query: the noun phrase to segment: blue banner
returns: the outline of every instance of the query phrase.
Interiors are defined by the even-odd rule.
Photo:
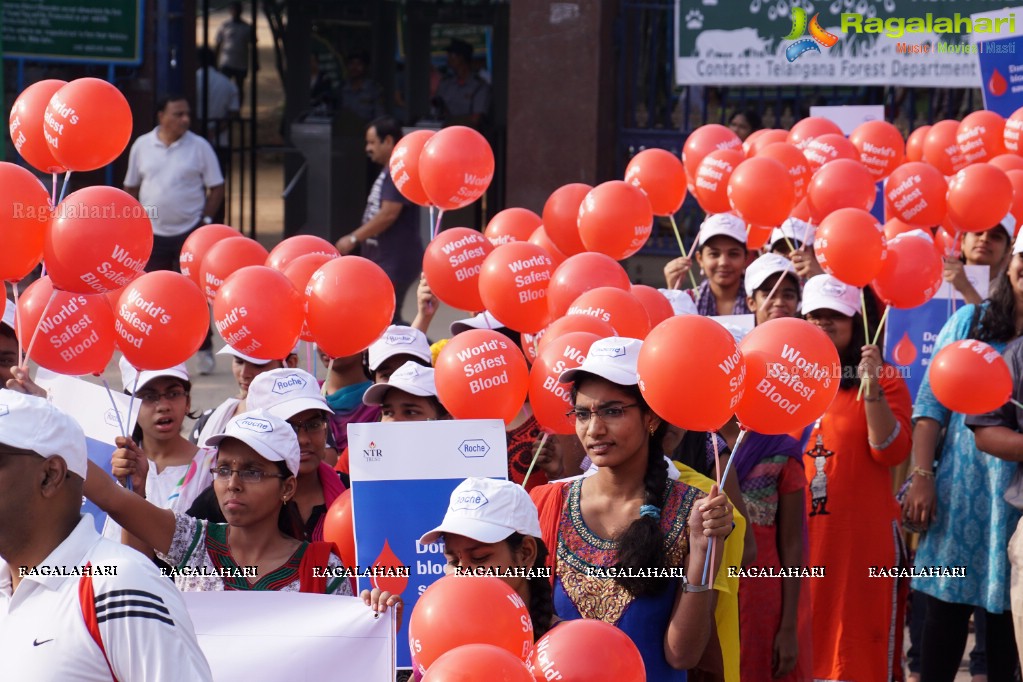
[[[1023,35],[978,43],[979,50],[978,55],[981,73],[984,108],[993,111],[1006,118],[1023,106]]]

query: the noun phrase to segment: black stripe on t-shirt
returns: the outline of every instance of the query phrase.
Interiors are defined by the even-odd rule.
[[[106,621],[121,618],[135,618],[154,619],[165,623],[173,627],[175,624],[173,620],[169,618],[153,613],[146,611],[121,611],[97,616],[97,623],[102,623]]]
[[[164,600],[160,596],[146,591],[129,589],[127,590],[113,590],[96,596],[95,601],[98,604],[105,599],[109,598],[127,596],[132,596],[148,598],[163,604]]]
[[[129,606],[149,608],[165,614],[169,615],[169,610],[161,604],[157,604],[147,600],[136,600],[118,599],[120,600],[110,601],[104,604],[95,606],[97,615],[105,611]]]

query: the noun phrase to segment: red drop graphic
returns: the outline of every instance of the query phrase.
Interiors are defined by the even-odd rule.
[[[1004,95],[1007,90],[1007,82],[1003,75],[995,68],[987,84],[988,92],[997,97]]]
[[[384,545],[373,565],[374,569],[384,568],[393,569],[394,576],[374,576],[369,580],[373,586],[379,589],[399,596],[407,586],[408,578],[403,575],[399,578],[398,573],[405,573],[406,568],[390,547],[386,538]]]
[[[893,352],[893,358],[896,363],[903,366],[911,364],[917,358],[917,350],[915,346],[909,338],[908,332],[905,332],[903,336],[896,345]]]

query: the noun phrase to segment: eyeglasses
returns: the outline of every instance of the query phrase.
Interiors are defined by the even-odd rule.
[[[327,420],[322,417],[315,417],[299,423],[289,422],[296,434],[299,434],[303,431],[310,434],[318,433],[326,426]]]
[[[218,480],[229,481],[233,474],[237,474],[240,479],[243,483],[260,483],[266,478],[285,478],[285,476],[279,473],[272,473],[253,469],[237,470],[224,466],[219,467],[212,467],[210,471],[214,478]]]
[[[163,398],[171,402],[175,402],[182,399],[189,394],[182,389],[178,388],[162,393],[151,391],[145,391],[137,393],[136,396],[142,403],[151,405],[157,403]]]
[[[628,404],[630,405],[611,406],[591,411],[577,409],[567,412],[566,416],[575,418],[578,423],[584,424],[589,422],[592,416],[596,416],[606,421],[616,420],[622,418],[628,408],[638,407],[638,404]]]

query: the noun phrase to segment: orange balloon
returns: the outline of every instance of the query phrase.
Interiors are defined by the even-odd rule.
[[[812,176],[809,163],[801,151],[794,146],[785,142],[778,142],[758,149],[757,156],[769,158],[779,161],[785,168],[793,182],[796,201],[802,200],[806,195]]]
[[[892,124],[882,120],[875,120],[862,123],[854,130],[849,139],[859,154],[858,158],[876,180],[882,180],[904,161],[906,144],[897,128]]]
[[[923,146],[931,127],[930,125],[924,125],[917,128],[910,134],[906,142],[906,154],[905,161],[916,162],[923,161]]]
[[[545,333],[545,329],[534,334],[526,333],[520,334],[520,343],[519,345],[528,364],[531,368],[538,356],[538,343]]]
[[[704,157],[697,170],[694,183],[694,194],[701,208],[709,214],[728,212],[732,209],[728,200],[727,188],[729,179],[737,166],[744,160],[742,152],[736,149],[724,149],[711,152]]]
[[[527,242],[514,242],[496,247],[483,261],[479,279],[479,293],[484,308],[511,329],[521,332],[534,333],[544,328],[549,318],[547,291],[555,265],[550,257],[542,248]]]
[[[581,366],[592,343],[602,338],[595,334],[584,332],[572,332],[563,335],[546,345],[544,350],[534,362],[530,371],[529,402],[535,418],[544,430],[555,434],[570,435],[575,433],[575,420],[565,415],[574,408],[571,399],[571,384],[559,383],[561,372]]]
[[[796,218],[805,222],[809,222],[811,219],[811,213],[808,198],[804,197],[801,201],[799,201],[793,209],[790,217]]]
[[[325,263],[336,258],[325,254],[314,253],[300,256],[289,262],[285,267],[282,273],[291,283],[297,292],[304,296],[305,292],[313,274]],[[309,342],[314,341],[303,315],[303,321],[300,339]]]
[[[142,275],[124,288],[115,311],[114,327],[117,335],[117,345],[131,365],[140,370],[159,370],[181,364],[197,352],[205,339],[209,326],[209,311],[202,292],[188,277],[172,271],[155,271]]]
[[[509,425],[522,407],[528,391],[529,371],[520,349],[507,337],[493,330],[469,330],[454,336],[441,350],[435,363],[435,375],[438,397],[455,419],[502,419]]]
[[[746,367],[746,389],[734,411],[740,424],[749,430],[772,435],[786,434],[803,428],[818,419],[831,404],[839,389],[841,366],[837,350],[825,332],[809,322],[796,318],[778,318],[756,326],[739,345]]]
[[[216,328],[226,343],[240,352],[258,359],[271,360],[287,357],[297,343],[304,321],[303,297],[286,277],[277,270],[264,266],[247,266],[228,276],[218,291],[213,306],[213,315]]]
[[[994,157],[989,161],[990,165],[997,167],[1004,171],[1017,170],[1023,170],[1023,157],[1013,153],[1006,153]]]
[[[497,682],[534,682],[534,678],[520,659],[511,653],[499,647],[488,644],[470,644],[457,647],[440,656],[426,672],[422,682],[476,682],[483,679]]]
[[[870,211],[874,204],[877,191],[873,176],[858,160],[844,159],[837,159],[824,166],[814,174],[807,194],[808,204],[813,222],[818,224],[829,214],[841,208],[856,208]]]
[[[1012,395],[1013,381],[1009,368],[1000,352],[988,344],[978,340],[969,339],[954,342],[944,347],[935,354],[928,367],[928,376],[931,390],[940,403],[952,411],[964,414],[982,414],[996,410],[1008,402]]]
[[[968,166],[957,173],[949,183],[947,195],[948,217],[961,231],[974,232],[985,231],[998,224],[1010,210],[1013,202],[1013,185],[1004,171],[986,162]]]
[[[755,251],[764,247],[768,240],[774,228],[767,226],[748,225],[747,240],[747,248],[751,251]]]
[[[671,304],[665,296],[658,290],[650,286],[637,284],[632,286],[630,291],[641,303],[647,312],[650,322],[652,328],[669,318],[674,316],[674,310]]]
[[[210,224],[198,228],[189,235],[182,246],[179,259],[181,273],[190,279],[197,285],[201,287],[200,266],[207,252],[212,245],[224,239],[242,236],[239,231],[226,225],[218,224]]]
[[[601,338],[607,338],[615,335],[614,329],[609,323],[592,316],[584,314],[574,314],[561,317],[553,321],[544,331],[538,342],[537,347],[538,352],[542,354],[547,346],[562,335],[577,332],[584,332],[594,334]]]
[[[887,257],[879,274],[872,284],[873,289],[880,299],[895,308],[902,309],[914,308],[924,304],[932,298],[942,284],[943,266],[941,258],[935,249],[933,241],[921,231],[915,231],[898,235],[888,243]]]
[[[1006,173],[1013,187],[1013,199],[1010,211],[1017,220],[1017,227],[1016,231],[1018,234],[1020,225],[1023,224],[1023,170],[1011,170]]]
[[[426,206],[430,204],[430,200],[423,187],[420,174],[420,158],[424,147],[435,132],[430,130],[417,130],[403,136],[395,145],[389,161],[389,173],[395,186],[403,196],[417,205]]]
[[[255,240],[244,237],[219,240],[209,247],[200,264],[200,281],[208,302],[212,304],[222,284],[230,275],[244,267],[264,264],[269,256],[265,248]]]
[[[332,243],[320,237],[313,235],[303,234],[286,238],[271,250],[266,261],[265,265],[282,273],[288,263],[298,257],[309,254],[320,254],[338,258],[341,254]]]
[[[16,150],[24,160],[38,170],[48,173],[63,173],[66,169],[54,158],[44,133],[44,117],[46,108],[53,95],[68,82],[62,80],[46,79],[29,85],[16,99],[9,116],[9,131]]]
[[[313,274],[305,291],[307,324],[310,334],[318,345],[331,357],[347,357],[363,351],[379,338],[390,324],[396,307],[394,288],[388,276],[377,264],[359,256],[347,256],[328,261]]]
[[[883,226],[883,230],[886,240],[894,239],[894,237],[900,234],[911,231],[917,228],[897,218],[893,217],[888,219]]]
[[[594,187],[585,197],[579,209],[578,220],[578,232],[585,249],[605,254],[616,260],[623,260],[637,253],[646,243],[652,231],[653,217],[650,201],[642,190],[624,181],[609,181]]]
[[[943,120],[932,125],[928,131],[923,144],[923,161],[933,165],[944,175],[952,175],[967,165],[956,140],[959,122],[954,120]]]
[[[956,140],[960,153],[967,164],[988,161],[994,157],[1007,152],[1004,141],[1005,119],[994,111],[986,110],[980,110],[968,114],[959,124],[957,129]]]
[[[0,251],[0,281],[19,281],[29,274],[42,259],[47,230],[51,217],[49,193],[30,171],[11,163],[0,162],[0,224],[0,232],[3,236],[3,247]]]
[[[720,124],[706,124],[694,130],[687,138],[683,146],[682,159],[687,178],[692,185],[696,178],[699,167],[705,156],[714,151],[723,150],[735,150],[741,154],[742,142],[738,136],[729,128]]]
[[[568,257],[553,273],[548,289],[548,303],[551,319],[556,320],[566,314],[569,307],[581,294],[598,287],[609,286],[628,291],[631,286],[629,277],[623,266],[609,256],[595,252],[585,252]]]
[[[644,340],[651,328],[649,316],[644,306],[631,292],[613,287],[597,287],[582,294],[574,301],[567,311],[569,315],[589,315],[611,325],[617,336]]]
[[[663,216],[673,215],[680,209],[685,197],[687,184],[684,167],[680,159],[673,154],[663,149],[652,148],[641,151],[631,159],[626,169],[624,181],[642,190],[647,196],[654,215]]]
[[[124,286],[142,273],[150,257],[153,245],[152,223],[138,201],[122,190],[105,186],[91,186],[72,193],[60,203],[47,231],[44,246],[44,263],[56,288],[79,293],[101,293]]]
[[[787,143],[789,131],[781,129],[762,129],[753,133],[744,141],[743,146],[744,151],[747,157],[759,155],[764,149],[777,143]]]
[[[786,167],[780,162],[765,155],[745,160],[738,165],[727,183],[727,193],[731,208],[748,223],[754,223],[760,225],[780,225],[789,215],[796,201],[794,184]]]
[[[546,251],[551,258],[555,267],[557,267],[566,260],[568,256],[559,249],[550,238],[544,226],[542,225],[533,232],[528,241]]]
[[[513,241],[528,241],[533,232],[542,225],[542,220],[539,215],[525,208],[513,207],[498,212],[489,222],[484,232],[484,236],[495,246]]]
[[[664,321],[651,331],[641,347],[638,360],[639,385],[644,398],[654,412],[675,426],[696,431],[715,431],[727,422],[743,393],[745,364],[731,333],[716,321],[697,315],[681,315]],[[679,391],[679,381],[683,376],[689,385],[701,387],[699,391]],[[688,344],[685,352],[678,351],[681,339],[699,339],[699,343]]]
[[[563,622],[539,639],[527,662],[527,667],[533,675],[533,682],[543,682],[548,679],[544,671],[556,670],[564,680],[585,680],[589,682],[647,682],[647,676],[642,656],[630,637],[614,625],[595,619],[577,619]]]
[[[325,541],[334,543],[339,551],[343,565],[347,567],[353,567],[357,565],[353,518],[350,489],[345,489],[333,502],[324,517],[323,535]]]
[[[960,240],[961,235],[947,232],[944,227],[939,227],[934,235],[935,249],[939,256],[943,258],[950,256],[956,249]]]
[[[808,142],[802,150],[810,166],[812,173],[831,161],[842,158],[860,161],[859,152],[853,144],[841,134],[833,134],[829,133],[816,137]]]
[[[817,230],[814,240],[814,248],[818,261],[825,272],[852,286],[863,287],[877,277],[886,256],[886,244],[883,228],[869,212],[855,208],[843,208],[832,213],[823,220]]]
[[[46,107],[42,123],[51,154],[58,163],[69,170],[81,172],[98,169],[114,161],[125,149],[132,133],[132,115],[130,106],[122,93],[110,83],[94,78],[81,78],[69,82],[54,93]]]
[[[48,370],[67,375],[102,374],[115,350],[114,315],[104,295],[83,295],[54,289],[49,277],[44,276],[27,287],[18,302],[16,323],[20,328],[20,336],[31,359]]]
[[[543,226],[548,237],[566,257],[582,252],[586,250],[579,235],[578,218],[582,201],[594,187],[581,183],[572,183],[561,187],[553,192],[546,201],[542,214]]]
[[[887,180],[885,186],[885,198],[889,203],[892,215],[911,225],[919,227],[929,227],[940,224],[944,218],[947,208],[946,196],[947,185],[940,171],[928,163],[910,161],[895,169]]]
[[[805,149],[809,142],[818,137],[828,134],[842,135],[842,130],[837,124],[828,119],[820,117],[808,117],[800,120],[792,127],[788,135],[787,141],[801,150]]]
[[[484,194],[492,181],[495,164],[493,152],[485,137],[474,129],[463,126],[451,126],[436,132],[426,141],[419,159],[419,173],[423,188],[431,203],[444,210],[454,210],[471,204]]]
[[[483,310],[485,306],[480,296],[479,287],[480,273],[485,259],[494,249],[493,244],[478,231],[462,226],[441,231],[428,245],[424,253],[423,270],[431,289],[438,299],[455,308],[471,312]]]
[[[1023,106],[1014,112],[1005,122],[1003,134],[1003,142],[1007,152],[1018,154],[1023,154],[1023,149],[1020,145],[1020,135],[1023,130]]]

